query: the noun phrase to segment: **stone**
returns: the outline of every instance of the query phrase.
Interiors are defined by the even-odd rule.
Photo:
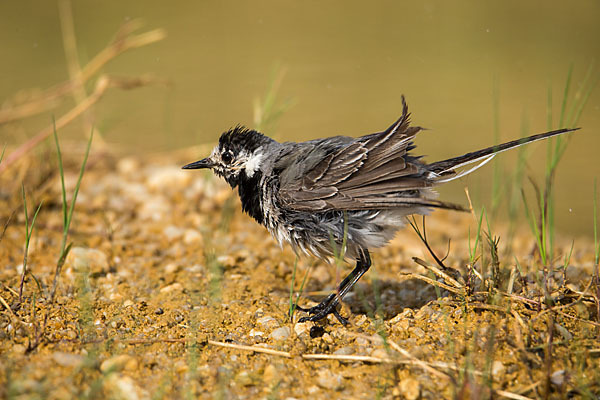
[[[288,326],[284,326],[273,330],[271,334],[270,335],[271,338],[275,340],[284,340],[288,338],[290,336],[291,332],[290,328]]]
[[[62,352],[58,351],[58,352],[53,353],[52,357],[55,362],[59,365],[63,367],[67,367],[78,368],[83,364],[85,357],[81,355],[77,354]]]
[[[260,336],[264,336],[265,333],[261,331],[253,329],[251,329],[248,335],[248,336],[253,337]]]
[[[379,349],[375,349],[371,354],[372,357],[380,358],[381,359],[386,359],[390,357],[388,352],[384,349],[380,348]]]
[[[553,372],[551,376],[550,375],[550,380],[554,385],[558,386],[562,386],[565,382],[565,370],[558,370],[554,372]]]
[[[267,315],[259,318],[255,321],[262,327],[267,329],[271,329],[275,328],[279,326],[279,324],[277,320],[271,316]]]
[[[172,241],[178,239],[184,235],[184,230],[175,226],[171,225],[169,225],[162,230],[163,235],[168,239],[166,240]]]
[[[300,337],[304,335],[307,335],[309,329],[310,329],[307,322],[303,322],[305,323],[296,323],[294,326],[294,331],[298,337]]]
[[[201,244],[203,241],[202,235],[196,230],[192,229],[186,229],[184,233],[183,239],[184,243],[188,245],[193,244]]]
[[[107,359],[100,364],[100,369],[103,373],[119,371],[126,370],[133,371],[137,368],[138,364],[137,360],[133,357],[129,355],[125,354],[120,354]]]
[[[420,394],[420,383],[415,379],[410,377],[408,378],[402,379],[399,385],[400,393],[408,400],[415,400],[419,398]]]
[[[320,369],[317,374],[317,384],[321,387],[326,389],[335,390],[341,390],[343,387],[343,377],[339,374],[334,373],[328,369]]]
[[[177,282],[170,285],[164,287],[160,289],[161,294],[162,293],[166,293],[182,291],[183,290],[183,286],[178,282]]]
[[[236,375],[235,380],[236,383],[242,386],[252,386],[254,383],[252,378],[248,372],[249,371],[242,371]]]
[[[192,174],[186,173],[179,168],[174,166],[168,167],[159,167],[150,169],[146,182],[147,185],[150,189],[158,191],[167,190],[171,191],[178,187],[184,188],[183,187],[187,186],[192,178]]]
[[[72,278],[76,278],[74,274],[82,273],[87,271],[92,274],[107,274],[109,267],[107,256],[101,251],[96,249],[80,247],[72,247],[65,261],[65,265],[67,269],[67,274]]]
[[[104,383],[106,391],[110,394],[109,398],[125,400],[137,400],[145,396],[141,392],[141,390],[130,377],[122,376],[119,374],[111,374],[105,379]]]
[[[498,378],[504,374],[506,369],[504,365],[501,361],[497,360],[495,360],[492,364],[491,372],[493,377],[498,377]]]
[[[276,368],[273,364],[269,364],[264,370],[263,375],[263,379],[266,383],[270,383],[274,381],[277,377],[278,373]]]
[[[349,355],[354,354],[354,350],[353,348],[349,346],[344,346],[346,347],[342,347],[333,352],[334,355]]]

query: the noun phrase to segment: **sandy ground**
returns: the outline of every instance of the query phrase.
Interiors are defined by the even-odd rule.
[[[297,259],[289,248],[280,249],[263,228],[241,212],[237,196],[222,182],[208,174],[180,170],[178,166],[193,158],[162,156],[160,162],[130,158],[92,158],[79,195],[69,236],[72,248],[59,275],[55,301],[49,301],[62,238],[62,213],[60,182],[54,168],[34,159],[9,178],[4,173],[0,201],[0,231],[8,223],[0,244],[0,398],[110,398],[127,399],[182,398],[335,398],[358,399],[387,398],[588,398],[600,395],[600,331],[592,279],[594,267],[592,241],[578,238],[565,272],[562,267],[572,239],[557,237],[556,263],[543,275],[532,234],[519,229],[506,250],[507,224],[498,221],[493,234],[502,237],[500,257],[496,275],[487,245],[477,251],[476,271],[483,271],[484,283],[466,270],[469,259],[469,226],[473,236],[478,224],[469,213],[436,212],[426,220],[429,242],[437,255],[444,256],[451,238],[450,252],[443,263],[461,276],[455,284],[439,278],[452,289],[437,288],[414,276],[423,275],[435,282],[433,274],[413,260],[414,256],[434,265],[433,260],[411,227],[401,231],[389,246],[373,253],[373,267],[348,296],[340,312],[351,321],[345,328],[331,316],[320,324],[298,323],[299,311],[289,320],[291,281],[296,292],[309,272],[299,305],[312,305],[335,287],[352,265],[337,266],[305,257]],[[27,189],[29,212],[43,200],[29,249],[28,268],[21,302],[19,296],[25,238],[25,221],[20,192],[21,180]],[[66,170],[67,196],[70,200],[77,177],[77,158]],[[471,283],[472,293],[465,291],[465,279]]]

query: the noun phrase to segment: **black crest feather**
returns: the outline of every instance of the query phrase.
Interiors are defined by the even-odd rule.
[[[219,140],[219,148],[226,148],[230,150],[235,154],[239,153],[243,149],[251,153],[266,142],[271,141],[271,139],[254,130],[241,125],[238,125],[233,128],[223,133]]]

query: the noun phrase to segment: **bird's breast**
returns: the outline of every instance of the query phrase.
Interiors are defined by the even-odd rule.
[[[262,191],[261,182],[262,174],[260,171],[256,171],[251,177],[246,176],[244,172],[242,172],[243,175],[238,186],[238,191],[242,206],[242,210],[252,217],[260,224],[264,224],[264,212],[262,204]]]

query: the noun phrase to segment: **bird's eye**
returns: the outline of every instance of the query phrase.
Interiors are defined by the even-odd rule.
[[[227,164],[231,163],[233,156],[231,152],[227,151],[222,154],[221,158],[224,163]]]

